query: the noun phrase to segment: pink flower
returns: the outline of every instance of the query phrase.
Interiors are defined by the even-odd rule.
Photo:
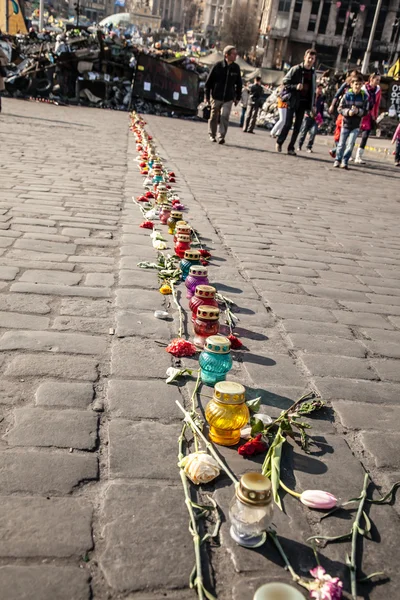
[[[310,508],[324,510],[334,508],[337,504],[337,499],[331,493],[319,490],[306,490],[301,494],[300,499],[302,503]]]
[[[316,600],[340,600],[342,597],[342,592],[343,584],[337,576],[333,578],[327,574],[324,568],[320,566],[316,567],[309,572],[315,579],[309,585],[310,597]]]

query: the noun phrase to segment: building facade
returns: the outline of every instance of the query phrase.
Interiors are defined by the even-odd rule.
[[[200,26],[205,35],[211,38],[216,37],[226,22],[229,18],[235,4],[239,3],[242,9],[250,12],[250,14],[254,15],[254,19],[258,22],[260,21],[263,0],[203,0],[203,20]]]
[[[322,67],[346,68],[360,64],[366,50],[376,8],[376,0],[318,0],[264,0],[261,12],[260,31],[264,41],[264,55],[263,66],[270,68],[282,68],[284,63],[295,64],[301,61],[307,48],[313,47],[317,50],[319,62]],[[400,49],[399,41],[400,27],[400,0],[383,0],[376,30],[371,58],[372,62],[393,61]],[[372,63],[370,69],[374,68]]]

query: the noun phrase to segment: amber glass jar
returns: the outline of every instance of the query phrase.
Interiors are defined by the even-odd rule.
[[[171,214],[167,221],[168,229],[168,233],[172,235],[175,233],[175,229],[177,222],[181,220],[182,218],[182,212],[173,210],[171,210]]]
[[[221,381],[215,384],[213,399],[209,401],[206,407],[205,412],[206,419],[210,427],[209,432],[210,439],[215,443],[226,446],[236,445],[240,439],[240,431],[248,422],[250,417],[248,408],[245,402],[245,390],[244,386],[236,382],[226,381]]]

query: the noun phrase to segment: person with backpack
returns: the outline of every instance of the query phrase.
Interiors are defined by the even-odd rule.
[[[369,100],[368,95],[362,88],[363,84],[363,80],[362,76],[356,76],[352,79],[350,88],[343,97],[339,105],[339,113],[343,115],[343,124],[339,141],[336,152],[336,158],[333,166],[336,168],[340,167],[348,171],[348,163],[352,153],[358,134],[362,117],[367,113]]]
[[[243,127],[243,132],[250,133],[254,133],[254,129],[256,124],[257,117],[261,102],[263,92],[263,88],[261,84],[261,77],[257,76],[254,80],[254,84],[250,87],[246,113],[244,122]]]
[[[381,99],[381,89],[379,85],[381,77],[379,73],[374,73],[369,76],[369,81],[364,85],[363,90],[368,94],[369,100],[369,111],[362,119],[360,128],[362,132],[361,140],[354,163],[358,164],[366,164],[366,160],[363,160],[363,156],[370,133],[374,126],[378,116]]]
[[[341,100],[350,87],[351,86],[350,82],[354,77],[361,76],[361,72],[357,70],[352,70],[348,75],[337,91],[334,97],[328,110],[329,114],[335,119],[335,123],[336,127],[334,137],[334,146],[329,152],[330,156],[335,159],[336,153],[337,144],[340,138],[341,131],[343,120],[343,116],[338,113],[338,106]]]
[[[282,152],[282,146],[286,139],[294,121],[293,132],[287,150],[288,155],[296,156],[295,147],[296,141],[299,134],[305,112],[313,108],[316,85],[316,78],[314,66],[316,59],[316,51],[313,49],[308,49],[305,53],[303,62],[291,68],[283,79],[283,84],[287,93],[288,106],[286,120],[285,124],[277,140],[276,147],[278,152]]]

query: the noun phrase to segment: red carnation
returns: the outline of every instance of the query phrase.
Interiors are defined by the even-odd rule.
[[[140,224],[141,229],[142,228],[151,229],[153,229],[154,225],[153,222],[149,221],[145,221]]]
[[[170,185],[166,185],[167,190],[168,189],[171,189],[171,186]]]
[[[174,177],[169,177],[169,181],[170,183],[174,183],[176,181]]]
[[[248,457],[257,454],[265,452],[267,450],[268,446],[266,442],[262,440],[262,434],[258,434],[256,437],[249,440],[244,444],[238,448],[238,452],[241,456]]]
[[[207,260],[201,259],[200,258],[200,262],[202,266],[208,266],[208,264],[209,264]]]
[[[148,202],[148,198],[147,200],[146,196],[142,196],[144,195],[137,197],[137,201],[140,202]]]
[[[146,197],[149,198],[154,198],[154,194],[150,191],[147,191],[145,194]]]
[[[147,166],[147,163],[145,162],[142,162],[138,165],[142,168]]]
[[[166,351],[170,353],[176,357],[181,357],[192,356],[198,351],[196,347],[190,342],[181,338],[174,338],[167,347]]]
[[[175,177],[175,173],[172,171],[170,171],[169,174],[170,177]]]
[[[208,250],[204,249],[200,249],[200,255],[201,255],[203,259],[207,259],[211,258],[212,255],[211,254]]]
[[[235,335],[231,334],[228,336],[228,340],[229,338],[231,344],[231,348],[234,350],[239,349],[243,346],[243,344]]]

